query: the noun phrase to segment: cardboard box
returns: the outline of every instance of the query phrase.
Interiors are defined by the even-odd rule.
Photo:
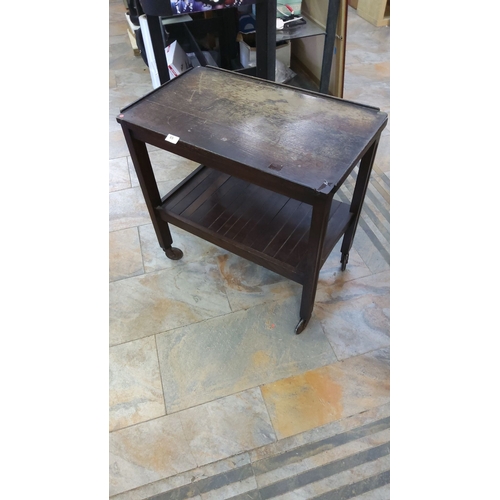
[[[243,67],[251,67],[256,65],[256,46],[253,47],[247,44],[244,40],[239,40],[240,50],[240,62]],[[291,48],[290,39],[285,44],[277,45],[276,50],[276,59],[282,62],[286,67],[290,67]]]
[[[184,72],[192,66],[187,55],[177,41],[175,41],[168,46],[167,46],[165,50],[170,79],[172,79]]]

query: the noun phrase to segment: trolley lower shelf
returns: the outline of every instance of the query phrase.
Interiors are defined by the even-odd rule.
[[[210,242],[299,283],[303,283],[312,213],[312,206],[274,192],[205,166],[201,166],[162,199],[162,204],[156,210],[162,219]],[[321,266],[348,227],[353,215],[348,204],[333,200],[321,260]]]

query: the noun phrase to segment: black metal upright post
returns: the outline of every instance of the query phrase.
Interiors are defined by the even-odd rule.
[[[275,81],[276,49],[276,22],[277,0],[265,0],[256,3],[256,76],[268,80]]]
[[[328,95],[328,90],[330,81],[330,77],[333,61],[336,30],[340,6],[340,0],[330,0],[328,10],[326,24],[326,31],[323,55],[319,93],[320,92]]]

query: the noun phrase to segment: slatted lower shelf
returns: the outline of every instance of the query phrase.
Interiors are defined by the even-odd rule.
[[[158,209],[162,219],[217,245],[300,283],[304,274],[303,270],[307,249],[312,212],[312,206],[255,185],[208,167],[201,166],[165,197],[162,204]],[[322,260],[322,264],[345,231],[351,219],[349,205],[333,200]]]

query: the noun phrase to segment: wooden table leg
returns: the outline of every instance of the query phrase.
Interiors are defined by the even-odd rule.
[[[344,271],[348,262],[349,252],[352,246],[367,189],[380,137],[378,137],[367,151],[361,160],[350,208],[350,212],[354,214],[352,221],[343,238],[341,249],[341,270]]]
[[[145,143],[134,138],[130,130],[126,127],[122,127],[123,131],[140,185],[160,246],[164,251],[166,255],[169,259],[176,260],[181,259],[183,255],[181,250],[172,246],[173,241],[170,230],[167,223],[157,216],[156,207],[161,206],[161,199],[152,167],[147,149]]]
[[[332,199],[325,199],[314,203],[313,208],[307,255],[307,261],[300,308],[300,320],[295,329],[295,334],[300,334],[306,326],[312,314],[321,264],[321,257],[327,229]]]

